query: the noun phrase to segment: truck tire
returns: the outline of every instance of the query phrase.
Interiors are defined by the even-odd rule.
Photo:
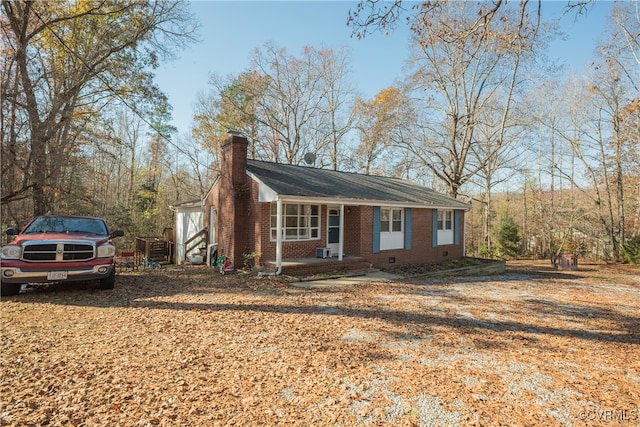
[[[20,292],[21,288],[22,285],[18,283],[0,283],[0,296],[4,297],[7,296],[11,296],[16,295]]]
[[[106,278],[100,279],[99,285],[100,289],[114,289],[115,283],[115,268],[114,268],[109,276],[105,277]]]

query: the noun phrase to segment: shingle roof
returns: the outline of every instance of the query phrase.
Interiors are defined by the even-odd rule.
[[[341,199],[420,204],[442,207],[465,209],[470,208],[468,204],[447,196],[425,187],[401,179],[344,172],[252,160],[247,160],[247,172],[253,175],[277,194],[285,196],[312,197],[334,199]]]

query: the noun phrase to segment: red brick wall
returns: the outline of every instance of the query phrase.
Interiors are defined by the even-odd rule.
[[[324,247],[326,240],[326,227],[327,205],[322,205],[320,211],[320,240],[296,241],[289,241],[283,242],[283,258],[307,258],[316,256],[316,248],[320,247]],[[276,242],[270,240],[270,203],[262,203],[259,208],[261,213],[262,221],[260,228],[259,237],[261,250],[259,251],[262,255],[263,259],[275,259],[276,255]]]
[[[216,211],[215,219],[216,221],[215,227],[216,233],[216,240],[219,244],[221,237],[220,218],[219,220],[220,214],[218,205],[219,191],[220,187],[218,182],[214,184],[204,201],[204,226],[209,230],[211,230],[212,224],[210,224],[210,208],[213,206]],[[215,242],[208,242],[211,243],[217,243]]]
[[[257,253],[261,255],[255,261],[276,259],[276,243],[270,240],[270,203],[258,203],[258,184],[248,178],[246,173],[247,139],[233,134],[222,146],[221,175],[205,201],[205,226],[210,227],[208,214],[210,206],[214,206],[216,210],[216,231],[219,255],[229,256],[237,267],[243,264],[245,254]],[[344,217],[344,255],[364,257],[377,268],[391,266],[390,258],[395,258],[395,265],[439,262],[449,259],[457,259],[463,257],[463,245],[445,245],[432,248],[432,210],[412,208],[412,249],[386,250],[376,254],[372,254],[373,206],[346,206]],[[316,256],[316,248],[325,246],[327,229],[327,205],[321,205],[320,239],[296,242],[283,242],[283,258],[304,258]],[[464,220],[461,226],[461,239],[464,235]]]
[[[252,250],[246,253],[254,253],[258,255],[255,261],[256,265],[259,265],[261,259],[265,259],[264,235],[268,237],[269,223],[269,203],[258,203],[259,184],[251,180],[251,182],[250,193],[251,191],[250,207],[252,215],[251,216],[253,222],[250,226],[253,244]]]
[[[432,248],[432,210],[412,208],[412,250],[400,249],[384,250],[377,254],[372,253],[373,245],[372,237],[373,223],[373,207],[363,205],[360,209],[360,232],[361,237],[360,256],[366,257],[375,267],[380,268],[396,265],[432,263],[440,262],[450,259],[460,259],[463,255],[463,245],[444,245]],[[395,263],[390,263],[390,258],[395,258]],[[460,235],[463,236],[463,228]]]
[[[239,266],[243,265],[243,255],[254,251],[255,239],[253,228],[255,212],[252,208],[252,197],[251,184],[246,173],[247,147],[247,139],[237,135],[231,135],[221,146],[221,175],[205,202],[205,224],[210,226],[208,217],[209,207],[213,205],[216,210],[216,236],[218,243],[218,254],[230,257],[234,264]]]
[[[395,265],[440,262],[450,259],[460,259],[463,255],[463,245],[444,245],[432,248],[432,209],[412,209],[412,250],[403,249],[385,250],[376,254],[372,254],[373,242],[372,234],[373,228],[373,207],[367,206],[350,206],[345,208],[344,223],[344,254],[348,255],[364,257],[377,268],[392,266],[388,259],[395,256]],[[313,241],[293,242],[283,242],[283,258],[296,258],[315,257],[316,248],[325,246],[326,238],[327,205],[321,205],[321,239]],[[259,208],[263,218],[263,226],[260,233],[261,247],[260,251],[264,259],[275,259],[275,242],[270,242],[270,206],[267,202]]]
[[[344,210],[344,232],[343,230],[344,240],[343,247],[345,256],[346,255],[360,256],[361,252],[360,246],[363,239],[363,236],[361,228],[361,212],[362,208],[359,206],[346,206]]]

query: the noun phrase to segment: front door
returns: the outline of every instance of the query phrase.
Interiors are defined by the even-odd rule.
[[[340,240],[340,206],[328,206],[327,233],[327,247],[331,249],[333,256],[339,256]]]

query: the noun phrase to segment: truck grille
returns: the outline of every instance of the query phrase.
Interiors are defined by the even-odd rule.
[[[94,245],[83,243],[37,243],[35,244],[28,244],[24,246],[22,259],[26,261],[52,261],[56,262],[89,260],[94,258]]]

